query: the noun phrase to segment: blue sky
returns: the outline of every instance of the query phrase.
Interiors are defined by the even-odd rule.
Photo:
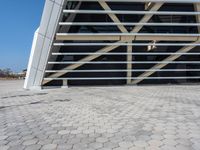
[[[32,43],[33,36],[35,31],[39,25],[44,5],[45,0],[11,0],[13,1],[7,0],[5,0],[1,2],[0,9],[0,32],[1,36],[0,37],[0,68],[11,68],[13,71],[18,72],[22,70],[27,68],[28,61]]]

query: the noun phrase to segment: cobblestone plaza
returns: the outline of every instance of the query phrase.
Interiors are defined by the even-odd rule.
[[[200,86],[138,86],[108,87],[99,87],[85,88],[77,87],[66,89],[58,89],[38,91],[26,91],[22,89],[23,81],[0,81],[0,150],[79,150],[169,150],[200,150]]]

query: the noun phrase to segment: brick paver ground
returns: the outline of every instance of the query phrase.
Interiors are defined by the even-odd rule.
[[[0,150],[69,150],[154,150],[200,150],[200,86],[135,86],[131,87],[127,86],[121,87],[84,87],[86,88],[77,87],[66,89],[59,89],[39,91],[25,91],[21,88],[23,81],[0,81]]]

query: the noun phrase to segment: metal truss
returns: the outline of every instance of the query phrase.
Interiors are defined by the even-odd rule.
[[[52,61],[49,57],[42,84],[45,85],[52,81],[57,80],[67,81],[76,80],[126,80],[126,84],[137,84],[145,80],[162,80],[179,79],[200,79],[200,76],[179,76],[165,77],[151,76],[156,72],[196,72],[200,71],[200,68],[180,69],[165,69],[166,66],[170,64],[200,64],[200,60],[196,61],[176,60],[182,56],[199,56],[200,52],[190,52],[191,50],[200,45],[200,0],[121,0],[67,0],[71,2],[96,2],[101,6],[102,10],[92,10],[70,9],[63,8],[62,12],[63,16],[71,14],[82,15],[107,15],[112,22],[87,22],[89,21],[79,22],[73,20],[69,21],[61,21],[57,24],[60,28],[69,27],[69,28],[76,27],[102,27],[104,28],[109,27],[116,27],[120,32],[110,33],[105,32],[97,33],[92,32],[87,33],[71,32],[70,33],[58,31],[55,35],[52,47],[59,49],[56,51],[51,51],[51,57],[82,56],[81,59],[72,61],[60,61],[55,59]],[[141,32],[144,27],[195,27],[198,29],[198,33],[169,33],[151,32],[145,33]],[[63,77],[71,73],[85,73],[85,72],[89,73],[100,72],[125,72],[127,76],[123,77],[79,77],[69,77],[71,76]],[[146,5],[145,10],[140,11],[132,10],[114,10],[110,7],[109,2],[132,3],[143,3]],[[196,17],[196,22],[152,22],[153,16],[189,16]],[[159,10],[167,3],[193,4],[196,11],[163,11]],[[98,68],[92,70],[88,69],[82,70],[78,68],[89,64],[125,64],[127,69],[110,69],[110,70]],[[154,61],[136,61],[132,58],[136,56],[164,56],[164,60]],[[106,55],[117,56],[126,56],[126,61],[95,61],[102,56],[108,56]],[[119,15],[138,15],[142,16],[138,22],[125,22],[120,20]],[[73,52],[70,47],[92,48],[93,46],[100,47],[100,48],[92,52],[85,52],[80,49],[79,52]],[[166,47],[178,47],[178,50],[171,52],[170,50],[163,52],[153,52],[153,48]],[[139,64],[152,64],[149,69],[134,69],[133,66]],[[150,49],[145,52],[135,52],[133,47],[150,47]],[[65,65],[60,69],[50,69],[55,65]],[[125,47],[122,52],[111,52],[121,47]],[[58,50],[62,48],[68,49],[62,53]],[[135,76],[134,73],[140,72],[139,76]]]

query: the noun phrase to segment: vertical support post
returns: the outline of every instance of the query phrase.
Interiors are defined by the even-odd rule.
[[[63,80],[63,84],[62,88],[68,88],[68,80]]]
[[[127,63],[127,84],[131,84],[132,80],[131,78],[132,76],[132,63]],[[127,62],[132,62],[132,45],[127,45]],[[132,43],[132,41],[127,42],[130,43]]]

